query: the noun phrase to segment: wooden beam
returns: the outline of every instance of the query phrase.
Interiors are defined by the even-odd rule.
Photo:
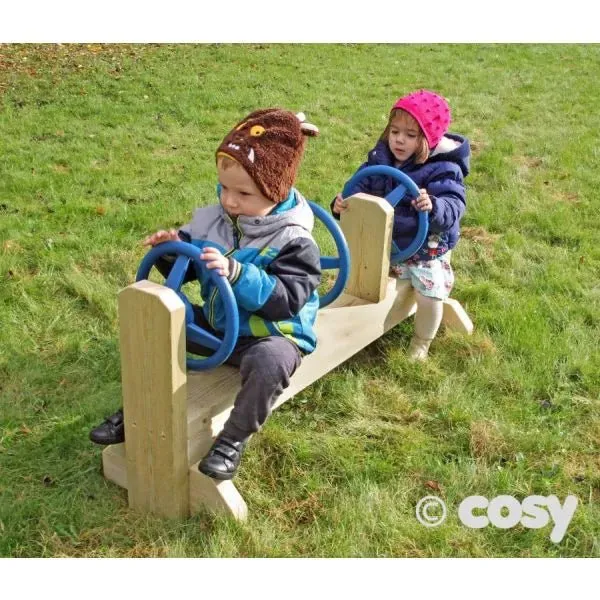
[[[123,397],[125,424],[128,499],[131,508],[168,517],[182,517],[189,515],[189,497],[187,431],[187,402],[185,356],[185,309],[183,303],[172,289],[144,280],[129,286],[119,293],[119,315]]]
[[[361,299],[373,302],[381,302],[385,296],[389,274],[394,208],[384,199],[366,194],[360,193],[348,198],[348,210],[341,213],[340,224],[346,238],[350,252],[351,260],[351,270],[349,280],[345,290],[348,294]]]
[[[211,511],[224,513],[233,517],[238,520],[245,520],[247,517],[247,505],[231,480],[227,480],[221,481],[213,479],[205,475],[198,470],[198,463],[194,463],[189,469],[190,487],[190,509],[192,514],[198,513],[201,508],[206,508]]]
[[[102,451],[102,459],[103,471],[105,478],[123,488],[127,489],[127,467],[125,445],[126,444],[122,443],[108,446]]]
[[[470,335],[473,331],[474,327],[472,322],[465,310],[457,300],[450,298],[444,301],[443,310],[442,323],[447,327],[458,332]]]
[[[305,358],[291,379],[290,384],[276,402],[275,408],[380,337],[387,331],[415,312],[416,306],[413,289],[409,281],[388,278],[385,300],[376,304],[344,294],[330,306],[319,311],[316,327],[318,341],[316,350]],[[210,426],[215,437],[231,410],[235,397],[240,388],[239,371],[233,367],[223,366],[210,371],[188,374],[188,437],[192,439]]]

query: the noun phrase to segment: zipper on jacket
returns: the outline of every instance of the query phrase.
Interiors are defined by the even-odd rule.
[[[234,244],[233,248],[226,252],[223,256],[228,257],[237,249],[239,249],[239,242],[243,235],[242,231],[237,224],[237,217],[234,221],[229,215],[228,218],[231,222],[233,231],[233,240]],[[209,301],[209,309],[208,322],[213,328],[215,327],[214,320],[215,303],[218,290],[219,289],[215,287],[211,294]]]
[[[232,218],[233,230],[234,249],[238,249],[240,241],[243,236],[243,232],[239,226],[236,217],[235,222]]]

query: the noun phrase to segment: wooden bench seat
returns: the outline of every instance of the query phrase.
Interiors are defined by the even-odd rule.
[[[126,443],[107,447],[102,454],[105,477],[128,490],[130,506],[169,516],[185,516],[203,506],[225,510],[238,518],[244,518],[247,511],[246,505],[231,481],[216,482],[197,471],[197,463],[206,453],[228,417],[240,385],[239,370],[226,365],[209,371],[186,373],[184,305],[174,291],[146,280],[131,285],[119,294],[123,393],[125,416]],[[319,311],[315,329],[318,341],[316,350],[306,357],[275,404],[276,408],[358,352],[416,311],[414,292],[409,282],[388,277],[392,208],[384,201],[359,193],[351,204],[354,214],[342,227],[349,243],[353,263],[352,275],[344,293],[331,305]],[[448,300],[444,306],[444,323],[470,334],[473,325],[456,300]],[[378,230],[387,234],[375,236],[366,233]]]

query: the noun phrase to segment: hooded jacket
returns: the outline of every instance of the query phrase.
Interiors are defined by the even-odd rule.
[[[468,140],[464,137],[456,134],[447,133],[423,164],[416,164],[412,159],[397,167],[412,179],[419,188],[425,188],[430,196],[433,207],[429,215],[429,235],[425,242],[412,258],[414,260],[428,260],[441,256],[454,247],[459,239],[459,223],[465,211],[466,205],[466,197],[464,179],[469,173],[470,159],[470,148]],[[401,250],[409,246],[416,234],[418,227],[418,212],[409,204],[402,201],[395,206],[393,240]],[[352,189],[349,195],[361,192],[380,197],[387,195],[399,184],[389,176],[369,176],[358,182]],[[369,166],[379,165],[394,166],[396,161],[386,141],[380,140],[369,153],[367,161],[360,166],[357,172]],[[333,214],[339,220],[339,215]]]
[[[221,204],[196,209],[191,222],[181,227],[178,233],[181,239],[199,248],[214,247],[230,259],[230,283],[239,309],[239,335],[252,337],[281,336],[288,338],[306,355],[316,348],[316,336],[313,329],[319,304],[317,290],[321,274],[319,250],[311,234],[314,223],[314,215],[308,203],[296,189],[292,188],[287,199],[266,216],[239,216],[235,221],[225,212]],[[223,332],[225,325],[224,307],[218,291],[207,272],[203,270],[200,282],[203,304],[202,311],[209,324],[218,332]],[[196,280],[196,272],[191,265],[184,281]],[[158,269],[167,276],[171,266],[159,261]]]

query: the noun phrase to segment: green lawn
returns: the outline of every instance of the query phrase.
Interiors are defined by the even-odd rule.
[[[0,46],[0,556],[168,556],[457,557],[600,556],[600,334],[599,151],[600,45],[382,45]],[[476,326],[471,338],[441,331],[426,365],[408,364],[405,354],[413,323],[405,322],[279,409],[251,443],[236,482],[250,509],[244,524],[204,514],[185,521],[166,521],[129,512],[125,492],[102,477],[99,448],[87,441],[88,430],[121,404],[116,294],[132,281],[144,251],[139,240],[156,229],[188,222],[193,207],[215,202],[214,148],[233,124],[253,108],[277,105],[304,112],[322,133],[309,143],[297,185],[306,196],[326,207],[383,130],[388,109],[399,95],[420,87],[436,90],[449,99],[455,120],[450,130],[465,134],[472,142],[473,154],[462,240],[452,256],[457,279],[453,295],[466,307]],[[456,510],[463,497],[503,495],[521,499],[532,494],[578,497],[580,503],[561,543],[550,542],[550,528],[469,529],[458,520]],[[442,497],[450,509],[446,523],[427,529],[415,519],[415,503],[428,493]],[[332,243],[319,233],[324,253],[331,253]]]

